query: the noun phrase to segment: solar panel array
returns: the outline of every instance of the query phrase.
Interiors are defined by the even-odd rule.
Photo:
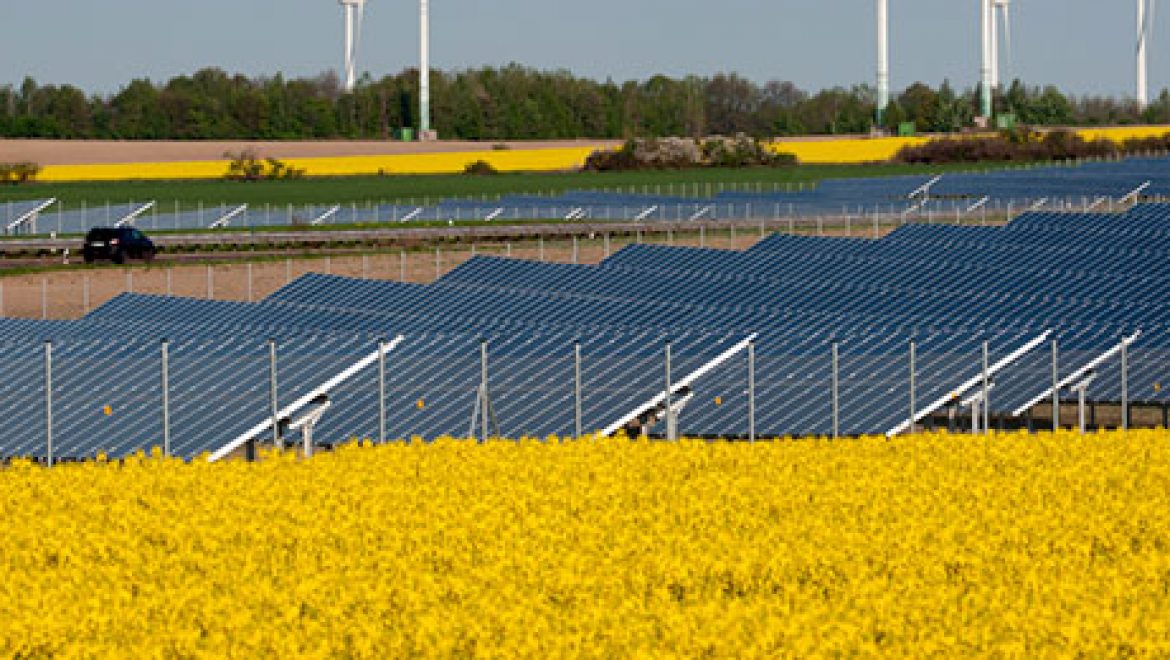
[[[630,245],[596,266],[539,263],[477,256],[429,286],[309,274],[255,304],[124,294],[77,321],[0,320],[0,363],[4,370],[0,411],[8,421],[0,455],[47,456],[50,428],[55,458],[119,457],[163,444],[161,340],[168,340],[169,450],[187,458],[238,446],[241,440],[271,435],[269,339],[276,345],[278,409],[318,393],[326,382],[333,405],[318,427],[317,438],[377,437],[383,418],[391,438],[472,434],[481,378],[480,346],[486,346],[491,400],[500,433],[508,437],[572,435],[580,418],[584,431],[621,427],[656,407],[665,389],[665,351],[669,342],[677,398],[686,400],[679,424],[684,433],[716,437],[883,433],[904,428],[912,406],[919,416],[963,407],[981,391],[985,344],[991,373],[991,406],[997,415],[1014,413],[1044,399],[1053,377],[1049,340],[1058,342],[1057,378],[1071,378],[1093,365],[1090,399],[1170,404],[1164,383],[1170,371],[1170,276],[1159,267],[1170,254],[1170,206],[1148,204],[1123,214],[1024,214],[1004,228],[907,225],[878,240],[775,235],[744,251]],[[386,359],[385,399],[378,399],[377,342],[402,336]],[[46,356],[42,340],[52,340],[52,424],[46,402]],[[1119,344],[1130,337],[1124,379]],[[747,338],[752,342],[754,380],[749,381]],[[581,387],[578,391],[575,352],[580,349]],[[908,351],[915,345],[914,388]]]
[[[1138,196],[1154,199],[1170,197],[1170,161],[1164,158],[1134,158],[1117,161],[1086,162],[1068,166],[1043,166],[975,173],[834,179],[800,190],[769,190],[765,184],[743,184],[730,191],[699,184],[655,187],[644,186],[641,193],[588,190],[570,191],[553,196],[509,194],[493,200],[443,199],[423,203],[236,206],[226,205],[195,209],[144,209],[135,204],[63,210],[50,208],[29,218],[18,230],[23,233],[79,234],[94,226],[106,226],[127,220],[136,211],[143,211],[134,224],[148,230],[394,223],[409,221],[451,222],[476,220],[499,221],[537,219],[671,221],[874,215],[899,216],[912,212],[927,217],[961,215],[977,209],[1013,212],[1037,204],[1105,208],[1117,201]],[[7,204],[9,222],[30,208],[28,201]]]

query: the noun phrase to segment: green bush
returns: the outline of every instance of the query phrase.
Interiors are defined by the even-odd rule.
[[[0,163],[0,183],[15,185],[26,183],[33,181],[40,172],[41,168],[38,164],[31,162],[19,162],[15,163]]]
[[[224,177],[229,180],[248,181],[287,179],[296,179],[303,178],[306,170],[292,167],[286,163],[273,157],[262,158],[253,150],[247,149],[240,152],[225,152],[224,157],[230,160],[227,173]]]
[[[468,175],[495,175],[500,173],[491,163],[481,159],[467,164],[463,170],[463,174]]]

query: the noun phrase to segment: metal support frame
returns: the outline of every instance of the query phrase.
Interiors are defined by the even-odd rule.
[[[671,392],[672,388],[672,375],[671,371],[672,363],[672,346],[670,341],[666,341],[664,350],[665,354],[664,370],[665,382],[664,394],[666,427],[666,436],[669,441],[678,441],[678,423],[677,412],[673,409]]]
[[[310,224],[314,226],[323,224],[331,219],[338,214],[342,207],[338,204],[326,210],[315,218],[311,219]]]
[[[1123,340],[1120,344],[1120,383],[1121,427],[1123,431],[1128,430],[1129,426],[1128,361],[1128,345]]]
[[[280,432],[279,417],[278,384],[277,343],[275,339],[269,339],[268,343],[269,355],[269,369],[270,399],[272,419],[273,445],[279,449],[283,449],[283,443]]]
[[[832,437],[837,439],[840,435],[839,383],[839,343],[835,341],[831,343],[831,405],[832,427]]]
[[[579,341],[574,341],[574,419],[575,437],[580,439],[583,435],[582,378],[582,362],[581,345]]]
[[[981,364],[982,374],[982,396],[979,402],[983,415],[982,420],[983,432],[986,433],[990,431],[990,412],[991,408],[990,395],[991,384],[989,370],[989,343],[985,340],[982,344],[982,360]]]
[[[387,438],[386,423],[387,418],[386,401],[386,379],[385,364],[386,340],[383,338],[378,340],[378,387],[379,399],[378,440],[379,444],[385,443]]]
[[[44,340],[44,390],[45,398],[44,402],[46,445],[46,465],[52,467],[54,463],[53,410],[53,340]]]
[[[171,456],[170,411],[169,382],[169,342],[166,338],[160,342],[160,369],[162,433],[163,443],[163,456]]]
[[[486,442],[490,437],[497,437],[501,436],[499,425],[491,399],[489,380],[488,344],[486,339],[480,341],[480,382],[475,392],[475,399],[467,438],[476,437],[476,429],[478,424],[479,431],[478,440],[482,443]]]
[[[1052,395],[1054,402],[1059,391],[1063,389],[1072,389],[1087,376],[1094,374],[1099,366],[1115,356],[1126,346],[1135,342],[1143,335],[1140,330],[1127,337],[1123,338],[1118,344],[1074,371],[1022,405],[1012,411],[1012,416],[1019,417],[1038,403]]]
[[[42,212],[57,202],[57,198],[50,198],[28,211],[9,222],[5,228],[5,233],[11,233],[22,225],[34,221],[39,215]]]
[[[912,427],[917,422],[927,417],[943,407],[956,401],[964,394],[978,386],[982,379],[982,374],[977,375],[965,381],[945,395],[931,402],[924,408],[917,412],[916,418],[903,421],[885,433],[888,438],[897,435]],[[1027,342],[990,366],[988,370],[988,376],[992,377],[1047,341],[1051,335],[1051,331],[1046,331],[1040,335]]]
[[[758,338],[758,334],[753,333],[721,353],[717,356],[682,378],[672,383],[673,393],[680,393],[685,389],[689,389],[696,381],[725,363],[731,358],[740,352],[746,350],[749,344]],[[658,392],[648,400],[624,413],[599,431],[599,435],[603,437],[612,435],[632,421],[647,412],[657,409],[665,403],[665,392]]]
[[[917,416],[917,346],[916,342],[912,340],[909,343],[909,419],[914,420]],[[912,434],[914,430],[913,424],[909,430]]]
[[[755,390],[756,386],[755,361],[755,341],[748,342],[747,353],[747,387],[748,435],[749,442],[755,442],[756,438],[756,427]]]
[[[314,402],[320,395],[325,394],[349,380],[362,371],[375,363],[381,354],[387,354],[395,349],[406,339],[400,335],[383,347],[358,361],[280,410],[277,415],[277,420],[289,417]],[[265,418],[246,431],[237,436],[207,457],[209,462],[216,462],[228,456],[234,451],[270,428],[274,420],[265,414]]]
[[[134,224],[137,219],[155,206],[154,200],[149,202],[145,203],[125,215],[113,224],[114,227],[121,227]]]
[[[1061,403],[1059,395],[1059,344],[1058,340],[1054,339],[1051,344],[1052,408],[1052,430],[1057,431],[1060,427],[1060,421]]]
[[[208,229],[224,228],[230,225],[232,220],[244,214],[248,209],[248,204],[243,204],[229,210],[220,217],[208,225]]]

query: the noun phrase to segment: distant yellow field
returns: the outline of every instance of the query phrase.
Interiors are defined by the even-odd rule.
[[[462,172],[466,165],[480,159],[505,172],[528,171],[558,171],[581,168],[592,148],[575,148],[461,152],[373,156],[355,156],[328,158],[296,158],[284,160],[291,166],[304,169],[307,176],[339,176],[371,174],[438,174]],[[69,181],[172,180],[177,179],[210,179],[224,177],[230,162],[226,160],[204,161],[91,164],[46,166],[38,177],[40,181],[58,182]]]
[[[500,171],[511,172],[525,171],[548,172],[581,168],[592,147],[571,148],[495,150],[436,153],[287,159],[291,166],[304,169],[308,176],[338,176],[379,174],[447,174],[461,172],[468,163],[483,159]],[[46,166],[37,179],[48,182],[197,179],[221,178],[227,170],[228,160],[210,160],[204,161],[63,165]],[[794,153],[802,163],[834,163],[847,164],[886,161],[904,146],[921,144],[929,139],[922,137],[894,138],[853,137],[849,138],[814,140],[780,140],[773,143],[775,151]],[[1160,136],[1170,132],[1170,125],[1089,129],[1078,132],[1087,139],[1108,139],[1120,142],[1127,139]]]

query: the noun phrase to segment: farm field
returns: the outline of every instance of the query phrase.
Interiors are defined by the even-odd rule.
[[[519,173],[490,176],[440,175],[349,176],[244,183],[220,180],[41,183],[0,188],[0,201],[54,197],[73,209],[84,203],[93,207],[108,202],[158,200],[167,210],[175,200],[189,209],[199,202],[210,204],[299,204],[377,201],[435,200],[445,197],[492,197],[505,194],[559,193],[571,189],[619,188],[626,191],[656,191],[705,196],[708,183],[713,187],[764,186],[806,185],[830,178],[869,177],[988,170],[990,166],[830,165],[806,165],[788,168],[721,169],[619,173]]]
[[[690,657],[843,655],[938,656],[1165,655],[1170,652],[1170,532],[1164,522],[1170,494],[1170,434],[1158,430],[1093,434],[1019,434],[726,443],[611,440],[396,443],[383,446],[348,445],[306,461],[291,453],[265,455],[260,462],[191,463],[153,458],[63,465],[48,471],[19,461],[0,473],[0,618],[0,653],[20,657],[63,655],[405,656],[604,657],[662,654]]]

